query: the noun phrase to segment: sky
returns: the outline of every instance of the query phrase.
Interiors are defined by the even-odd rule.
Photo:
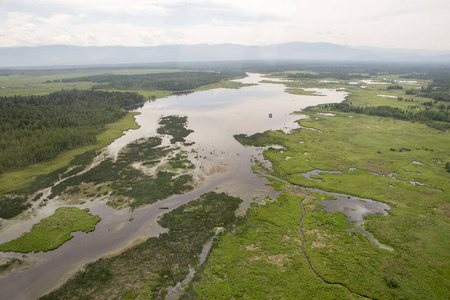
[[[36,46],[58,44],[86,46],[147,46],[181,44],[215,44],[230,43],[248,45],[266,45],[298,41],[303,42],[325,42],[354,47],[365,46],[372,47],[418,49],[450,51],[450,0],[249,0],[44,0],[0,0],[0,47],[23,46]]]

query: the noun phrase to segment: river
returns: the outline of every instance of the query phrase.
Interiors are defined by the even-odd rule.
[[[135,118],[140,127],[136,130],[129,130],[105,149],[105,154],[115,156],[126,145],[140,138],[156,135],[159,117],[169,115],[188,116],[188,128],[194,130],[187,138],[187,142],[193,142],[192,146],[186,146],[183,150],[190,152],[189,158],[196,166],[192,174],[196,183],[196,189],[183,195],[177,195],[134,211],[121,210],[117,211],[105,205],[106,199],[99,201],[89,201],[76,207],[90,208],[91,213],[99,215],[102,219],[93,233],[75,233],[74,238],[57,249],[44,253],[31,253],[25,255],[27,264],[0,278],[0,299],[34,299],[53,289],[65,281],[86,263],[117,253],[151,236],[155,236],[164,231],[156,222],[159,215],[195,199],[201,195],[213,190],[226,192],[244,200],[238,212],[243,213],[253,201],[275,193],[267,184],[267,179],[254,175],[251,169],[251,160],[255,158],[261,159],[262,148],[243,147],[232,136],[236,134],[251,134],[268,130],[282,130],[287,133],[298,126],[295,121],[305,116],[291,113],[310,106],[326,103],[336,103],[344,100],[346,92],[324,89],[317,89],[323,96],[292,95],[285,92],[285,85],[264,83],[237,89],[217,89],[199,92],[181,96],[172,96],[147,103],[137,111],[142,113]],[[0,243],[15,238],[30,229],[33,224],[52,213],[56,208],[67,204],[56,198],[49,205],[34,213],[34,217],[25,221],[5,221],[0,233]],[[246,83],[257,83],[263,79],[260,74],[251,74],[246,78],[239,81]],[[22,257],[22,254],[0,253],[2,259],[13,257]],[[169,207],[163,210],[159,207]]]

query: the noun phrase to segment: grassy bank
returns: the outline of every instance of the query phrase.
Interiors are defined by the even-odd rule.
[[[71,233],[79,231],[90,232],[94,230],[97,223],[101,220],[99,216],[90,214],[87,210],[83,210],[73,207],[62,207],[57,209],[53,215],[42,220],[33,226],[31,230],[20,237],[14,240],[4,243],[0,245],[0,251],[11,252],[19,252],[23,253],[47,251],[52,250],[57,248],[73,237]]]
[[[249,84],[244,84],[240,82],[233,81],[227,80],[221,80],[220,82],[203,86],[196,89],[194,90],[197,91],[202,91],[220,88],[222,88],[237,89],[245,86],[249,86]]]

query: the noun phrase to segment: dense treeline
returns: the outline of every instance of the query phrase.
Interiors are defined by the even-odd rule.
[[[403,90],[403,87],[400,85],[390,85],[392,86],[388,86],[387,89],[388,90]]]
[[[279,60],[275,62],[271,61],[252,61],[234,62],[234,65],[248,71],[260,73],[267,73],[304,70],[305,71],[312,71],[318,73],[330,73],[367,74],[372,76],[389,74],[396,75],[416,73],[423,73],[436,72],[444,70],[449,70],[450,64],[434,63],[397,63],[391,62],[387,63],[379,62],[343,62],[315,61],[317,62],[307,61]],[[223,62],[223,64],[216,63],[216,67],[222,69],[226,67],[230,69],[233,67],[233,63],[227,62]]]
[[[429,109],[417,111],[408,110],[404,110],[396,107],[388,106],[378,106],[374,107],[368,106],[354,106],[348,103],[338,103],[334,104],[327,104],[322,107],[329,108],[340,111],[345,112],[352,112],[362,114],[371,115],[394,118],[402,120],[413,121],[417,121],[427,123],[434,127],[441,128],[449,128],[448,124],[440,124],[430,123],[430,121],[438,121],[448,123],[450,122],[450,116],[448,110],[429,110]]]
[[[450,102],[450,71],[435,71],[427,73],[414,73],[400,76],[401,78],[410,79],[433,80],[428,86],[420,89],[409,89],[405,90],[405,95],[415,95],[433,99],[435,100],[421,103],[426,108],[423,110],[417,110],[418,106],[411,106],[409,110],[388,106],[379,106],[375,107],[367,106],[355,106],[347,102],[335,104],[329,104],[322,106],[324,107],[346,112],[351,112],[363,114],[394,118],[402,120],[415,121],[422,122],[439,129],[449,129],[450,116],[449,115],[450,105],[446,105],[441,102]],[[391,90],[403,89],[402,85],[391,85],[386,89]],[[399,97],[398,100],[403,101],[403,97]]]
[[[0,172],[7,170],[18,169],[34,163],[47,160],[53,158],[61,151],[93,143],[96,141],[96,135],[101,132],[106,124],[116,121],[126,114],[125,109],[135,107],[145,101],[144,97],[135,93],[129,93],[94,91],[71,90],[69,91],[61,91],[41,96],[24,96],[4,97],[0,98]]]
[[[290,78],[294,78],[298,79],[301,78],[305,78],[309,79],[311,78],[315,79],[332,78],[340,80],[361,79],[366,78],[368,77],[360,74],[350,74],[342,72],[322,72],[318,74],[306,73],[300,73],[288,74],[289,79]]]
[[[443,71],[439,72],[432,72],[424,74],[416,73],[405,75],[400,77],[407,79],[420,79],[433,80],[426,88],[422,87],[420,90],[412,89],[406,90],[406,95],[416,95],[428,98],[434,99],[435,101],[439,101],[450,102],[450,71]]]
[[[199,71],[233,72],[242,73],[242,71],[265,73],[306,70],[319,73],[324,72],[348,73],[349,74],[361,73],[371,75],[395,74],[399,75],[406,74],[414,74],[416,77],[408,77],[412,79],[433,79],[429,77],[419,78],[417,74],[428,76],[426,74],[438,72],[448,72],[450,65],[441,63],[399,63],[391,62],[387,63],[379,62],[370,62],[352,61],[342,62],[320,61],[307,61],[285,60],[280,59],[276,61],[264,60],[232,61],[200,62],[173,62],[121,65],[87,68],[73,68],[50,70],[52,69],[41,70],[31,69],[27,70],[21,69],[0,70],[0,76],[28,74],[33,75],[53,75],[58,76],[62,73],[72,73],[80,69],[87,70],[91,72],[108,72],[120,70],[141,69],[179,69],[189,71]]]
[[[128,75],[115,75],[109,74],[88,76],[75,78],[61,79],[62,82],[91,82],[98,83],[92,87],[92,89],[107,89],[130,90],[159,90],[182,91],[190,90],[205,85],[216,83],[223,80],[246,76],[245,72],[233,71],[227,72],[183,72],[163,73]]]

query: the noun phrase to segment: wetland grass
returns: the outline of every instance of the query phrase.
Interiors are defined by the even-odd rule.
[[[0,251],[11,252],[19,252],[23,253],[47,251],[52,250],[57,248],[73,237],[71,233],[79,231],[90,232],[94,230],[97,223],[101,220],[99,216],[90,214],[87,210],[83,210],[73,207],[61,207],[56,210],[54,214],[42,220],[33,226],[31,230],[20,237],[14,240],[0,244]]]
[[[101,259],[86,266],[59,289],[41,298],[42,299],[70,299],[102,298],[106,295],[119,298],[163,299],[169,288],[185,278],[189,272],[189,268],[197,264],[203,247],[214,235],[216,227],[230,228],[236,220],[235,212],[242,200],[227,195],[210,192],[193,201],[165,214],[158,222],[162,226],[169,229],[169,232],[150,238],[143,243],[128,250],[118,256],[107,259]]]
[[[450,292],[449,267],[450,235],[448,196],[450,191],[450,177],[444,165],[449,161],[448,145],[450,141],[449,133],[432,128],[423,124],[383,117],[341,112],[324,105],[303,110],[310,118],[299,120],[300,126],[319,130],[296,129],[289,136],[280,131],[260,133],[251,136],[239,135],[234,137],[243,144],[260,147],[280,144],[284,149],[270,148],[264,152],[264,157],[271,161],[273,169],[268,171],[255,166],[254,170],[274,176],[295,185],[372,199],[387,203],[391,208],[388,216],[368,216],[364,226],[381,243],[394,248],[392,252],[379,248],[354,229],[342,213],[329,213],[321,208],[320,201],[309,199],[304,202],[306,213],[303,228],[306,238],[305,250],[316,271],[327,281],[337,285],[325,285],[317,279],[299,254],[294,260],[293,254],[300,249],[299,242],[289,250],[279,250],[299,235],[293,224],[286,224],[289,219],[292,223],[302,217],[299,207],[283,210],[285,206],[297,204],[300,200],[293,190],[275,201],[252,209],[248,214],[246,222],[233,233],[227,233],[216,246],[203,273],[198,274],[193,289],[199,298],[215,297],[221,299],[257,294],[261,291],[275,298],[312,298],[316,295],[322,299],[351,298],[362,296],[383,299],[445,299]],[[380,97],[373,90],[342,86],[352,93],[346,101],[354,104],[375,106],[381,104],[406,109],[410,103],[392,98]],[[294,262],[305,267],[305,273],[300,280],[294,278],[299,274],[291,274]],[[315,169],[342,172],[338,173],[322,173],[307,178],[301,174]],[[275,187],[279,190],[293,188],[287,184],[274,180]],[[386,90],[387,84],[382,93],[398,96],[401,90]],[[304,282],[310,283],[303,289],[296,290]],[[278,256],[278,267],[272,260]],[[296,286],[290,286],[289,282],[295,282]],[[302,269],[297,265],[295,271]]]

